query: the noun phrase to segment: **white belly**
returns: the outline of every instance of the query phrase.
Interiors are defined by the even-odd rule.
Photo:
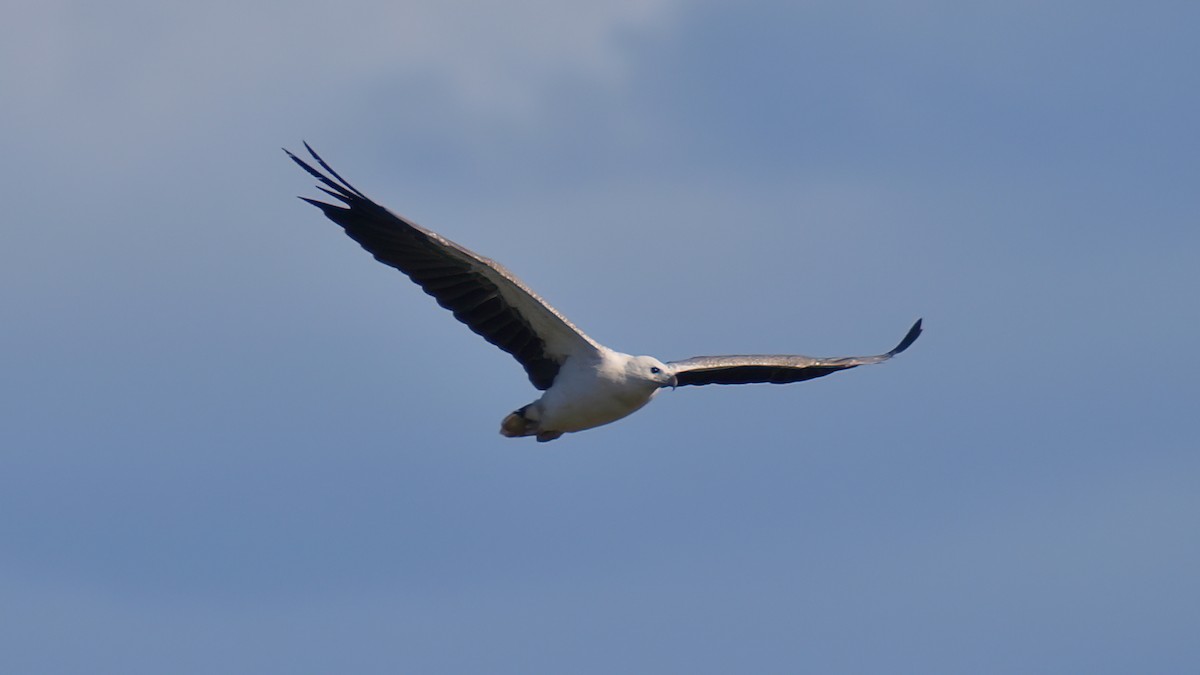
[[[607,424],[627,416],[645,406],[658,391],[658,387],[648,387],[641,383],[632,383],[592,367],[564,368],[552,387],[546,391],[537,404],[540,409],[539,427],[544,431],[575,432]]]

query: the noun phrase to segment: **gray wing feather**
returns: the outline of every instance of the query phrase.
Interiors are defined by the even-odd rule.
[[[321,183],[317,188],[345,204],[341,205],[301,198],[318,208],[379,261],[400,270],[473,331],[511,355],[523,366],[535,387],[544,390],[551,386],[562,363],[571,355],[596,352],[602,348],[501,265],[383,208],[357,190],[341,177],[305,143],[306,148],[327,176],[286,150],[289,157]]]
[[[841,370],[883,362],[904,351],[915,341],[922,331],[922,320],[918,320],[895,348],[884,354],[870,356],[817,358],[799,355],[747,355],[701,356],[668,363],[675,375],[679,386],[692,385],[766,383],[782,384],[798,382],[824,376]]]

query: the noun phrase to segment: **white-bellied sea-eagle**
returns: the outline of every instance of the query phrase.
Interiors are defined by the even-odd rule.
[[[906,350],[922,332],[919,319],[894,349],[876,356],[816,358],[798,355],[748,355],[700,356],[666,363],[650,356],[635,356],[611,350],[591,339],[501,265],[385,209],[354,188],[306,144],[307,151],[328,176],[288,151],[288,156],[320,182],[319,188],[342,204],[301,198],[318,208],[379,261],[401,271],[474,332],[512,356],[523,366],[533,386],[544,392],[539,399],[512,412],[501,423],[500,433],[509,437],[533,436],[543,442],[622,419],[646,405],[662,388],[691,385],[800,382],[863,365],[880,363]]]

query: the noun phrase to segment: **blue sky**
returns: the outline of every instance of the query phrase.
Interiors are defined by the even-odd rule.
[[[0,30],[0,135],[7,214],[0,232],[0,410],[0,671],[25,673],[430,672],[1194,673],[1199,666],[1200,576],[1198,397],[1200,156],[1199,9],[1187,2],[631,2],[211,3],[191,6],[124,1],[104,5],[18,0]],[[375,199],[505,264],[597,339],[617,349],[669,359],[725,352],[875,353],[891,347],[920,315],[927,333],[896,361],[794,386],[678,389],[627,420],[545,445],[499,437],[499,419],[536,396],[517,364],[466,330],[399,274],[376,263],[296,196],[317,194],[279,149],[305,140]]]

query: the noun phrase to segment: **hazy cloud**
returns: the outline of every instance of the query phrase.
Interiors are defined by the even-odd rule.
[[[544,672],[1197,672],[1200,538],[1187,516],[1200,510],[1193,419],[1198,366],[1186,357],[1200,336],[1197,205],[1197,9],[1186,3],[615,2],[86,3],[15,0],[0,27],[0,172],[7,199],[0,248],[0,610],[0,671],[9,672]],[[920,314],[927,333],[895,362],[791,387],[704,388],[665,394],[638,416],[543,447],[498,437],[498,419],[535,396],[515,363],[469,332],[400,275],[376,263],[295,195],[317,193],[277,147],[312,140],[343,174],[380,201],[506,264],[594,336],[616,348],[674,358],[721,352],[869,353],[890,347]]]

